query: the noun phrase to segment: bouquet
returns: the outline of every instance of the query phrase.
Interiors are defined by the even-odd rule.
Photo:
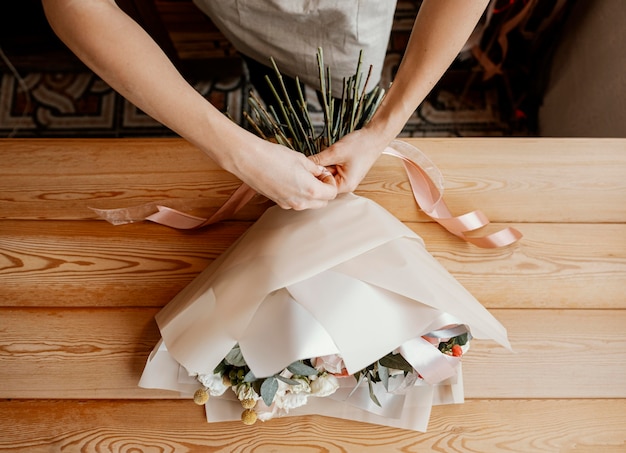
[[[425,431],[432,405],[463,402],[461,359],[473,338],[491,339],[510,348],[504,327],[427,252],[421,238],[377,203],[353,194],[343,194],[320,210],[296,211],[271,207],[228,249],[155,316],[162,338],[148,358],[139,386],[175,390],[205,406],[208,422],[239,419],[248,424],[281,416],[313,413]],[[325,122],[324,131],[315,133],[301,92],[296,101],[289,99],[278,70],[277,108],[265,108],[253,95],[249,120],[259,135],[310,155],[320,151],[353,130],[366,124],[384,94],[379,88],[367,94],[358,65],[356,75],[345,82],[341,101],[331,99],[321,51],[318,56]],[[419,206],[451,232],[481,246],[509,245],[521,236],[515,230],[504,230],[484,238],[465,238],[463,232],[486,222],[480,213],[453,218],[442,201],[442,179],[435,166],[416,149],[397,141],[385,152],[403,159]],[[173,216],[189,217],[166,208],[158,210]],[[195,226],[205,225],[208,220],[196,218]],[[120,217],[109,213],[108,220]]]

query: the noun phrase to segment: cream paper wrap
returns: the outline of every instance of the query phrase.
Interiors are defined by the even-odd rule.
[[[399,351],[425,379],[391,398],[388,408],[380,395],[382,410],[370,402],[367,384],[348,398],[355,384],[354,378],[349,378],[332,398],[309,398],[309,403],[289,414],[314,413],[424,431],[432,404],[463,402],[459,359],[441,354],[420,336],[453,324],[465,324],[475,339],[492,339],[510,349],[505,328],[426,251],[422,239],[382,207],[371,200],[346,193],[319,210],[294,211],[272,207],[222,255],[176,296],[156,317],[163,338],[149,358],[140,383],[141,387],[177,390],[188,396],[200,386],[191,376],[211,373],[237,342],[250,368],[257,378],[273,375],[297,360],[339,353],[351,375],[394,350]],[[226,397],[211,399],[207,406],[208,421],[240,419],[241,407],[237,400]],[[429,361],[433,352],[439,362],[433,366]]]

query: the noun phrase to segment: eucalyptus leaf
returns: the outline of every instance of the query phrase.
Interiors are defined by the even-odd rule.
[[[227,366],[227,364],[225,360],[222,360],[215,368],[213,371],[214,374],[221,374],[226,370]]]
[[[250,370],[245,376],[243,382],[245,382],[249,383],[254,381],[257,379],[252,371]]]
[[[402,371],[409,372],[413,371],[413,367],[406,361],[402,355],[398,354],[388,354],[378,361],[383,366],[392,369],[400,370]]]
[[[246,366],[246,363],[241,352],[239,345],[235,345],[229,352],[226,356],[224,360],[230,365],[238,367],[242,367]]]
[[[346,399],[351,397],[357,389],[361,383],[363,379],[363,373],[361,372],[357,372],[352,376],[356,379],[356,383],[354,387],[351,391]]]
[[[318,371],[314,368],[308,365],[307,365],[300,361],[296,361],[289,365],[286,369],[295,375],[306,376],[317,375]]]
[[[272,404],[277,391],[279,386],[278,381],[275,377],[271,376],[273,377],[266,378],[261,385],[260,390],[261,397],[263,401],[268,407]]]
[[[369,393],[370,397],[374,403],[380,407],[382,407],[382,406],[379,401],[374,392],[374,384],[369,380],[368,379]]]
[[[389,372],[388,368],[384,366],[379,363],[378,366],[378,376],[384,387],[388,392],[389,389],[388,385],[389,381]]]

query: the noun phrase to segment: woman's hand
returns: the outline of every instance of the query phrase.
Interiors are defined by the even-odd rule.
[[[345,136],[330,147],[311,158],[315,163],[328,168],[334,177],[338,193],[345,193],[354,191],[378,158],[388,143],[375,134],[368,127],[353,132]]]
[[[289,149],[283,146],[259,140],[263,143],[259,143],[252,149],[243,149],[236,153],[238,157],[232,161],[235,166],[231,171],[252,188],[277,203],[281,208],[298,210],[320,208],[324,206],[337,195],[337,188],[331,173],[325,168],[317,164],[300,153]]]

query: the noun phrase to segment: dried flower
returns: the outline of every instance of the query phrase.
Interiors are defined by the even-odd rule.
[[[241,404],[244,409],[253,409],[256,405],[257,401],[255,399],[249,398],[247,399],[245,399],[241,400]]]
[[[195,391],[193,399],[195,403],[199,405],[203,405],[207,403],[209,399],[209,393],[203,388],[199,389]]]
[[[242,422],[247,425],[253,425],[257,420],[257,415],[255,411],[250,409],[245,409],[242,413],[241,418]]]

